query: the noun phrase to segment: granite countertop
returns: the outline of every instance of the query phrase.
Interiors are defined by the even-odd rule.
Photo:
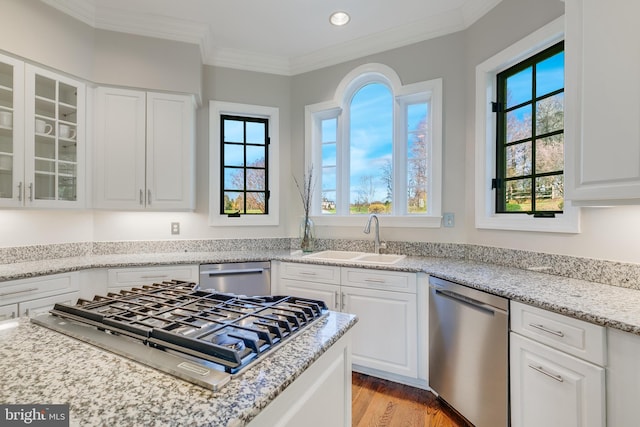
[[[457,282],[471,287],[600,325],[607,326],[640,335],[640,291],[633,289],[548,274],[541,272],[502,266],[482,262],[442,257],[407,257],[392,265],[359,264],[355,262],[328,262],[304,257],[299,251],[283,250],[259,250],[253,251],[190,252],[145,254],[98,255],[83,257],[74,257],[0,265],[0,281],[94,268],[126,267],[165,264],[191,264],[244,261],[278,260],[282,261],[359,267],[410,272],[421,272]]]
[[[70,424],[82,426],[104,425],[221,426],[237,427],[245,425],[357,322],[354,315],[330,312],[329,314],[280,346],[258,363],[233,379],[218,392],[214,392],[32,323],[26,318],[0,322],[0,401],[4,404],[70,404]]]

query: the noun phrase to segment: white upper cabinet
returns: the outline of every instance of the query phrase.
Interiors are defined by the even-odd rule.
[[[95,115],[94,184],[94,207],[108,209],[187,210],[194,209],[195,165],[195,104],[192,96],[155,93],[125,89],[101,87],[97,89]]]
[[[0,56],[0,206],[13,207],[77,208],[84,206],[85,158],[85,83],[27,64],[6,56]]]
[[[85,161],[85,139],[86,111],[85,84],[27,64],[25,68],[26,77],[25,150],[25,193],[24,197],[26,206],[49,207],[84,207]]]
[[[567,141],[566,152],[566,199],[571,200],[574,205],[595,205],[640,204],[640,50],[638,46],[640,31],[637,18],[640,14],[640,2],[624,0],[597,1],[593,0],[566,0],[565,6],[566,32],[566,109],[565,124]]]
[[[10,57],[0,55],[0,206],[21,206],[23,202],[22,198],[23,192],[21,191],[24,185],[24,64],[20,61]]]

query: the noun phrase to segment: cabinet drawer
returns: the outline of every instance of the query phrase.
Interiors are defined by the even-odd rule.
[[[121,268],[108,270],[108,288],[130,288],[136,286],[148,285],[157,282],[172,280],[177,280],[192,281],[197,283],[199,274],[198,265],[182,265],[180,266],[160,266],[136,268]]]
[[[333,266],[317,265],[297,263],[282,263],[280,277],[297,280],[335,284],[340,284],[340,267]]]
[[[375,289],[401,291],[401,292],[416,293],[416,273],[398,272],[353,268],[342,268],[342,284],[345,286],[350,286]]]
[[[527,305],[511,301],[511,330],[557,349],[604,367],[606,360],[606,349],[605,328],[576,319]]]
[[[71,272],[48,276],[10,281],[0,283],[0,305],[9,304],[68,292],[77,291],[79,287],[77,272]]]

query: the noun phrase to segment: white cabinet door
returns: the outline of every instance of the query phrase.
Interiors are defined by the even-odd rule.
[[[640,203],[640,94],[640,50],[637,45],[640,38],[640,27],[637,23],[637,18],[640,14],[640,2],[624,0],[597,1],[589,0],[566,0],[566,93],[565,124],[567,141],[566,148],[566,198],[579,205],[603,205],[633,203]]]
[[[18,305],[16,304],[10,304],[8,305],[0,306],[0,321],[11,319],[18,317]]]
[[[50,71],[26,64],[25,69],[25,185],[24,192],[25,206],[34,207],[66,207],[73,208],[84,207],[86,161],[85,157],[86,145],[85,134],[86,118],[86,89],[85,84]]]
[[[23,205],[24,171],[24,62],[0,54],[0,207],[18,207]]]
[[[18,304],[20,316],[26,316],[33,317],[47,312],[53,308],[56,303],[60,303],[72,305],[76,304],[78,297],[78,291],[69,293],[23,302]]]
[[[195,105],[192,96],[163,94],[116,88],[98,88],[96,95],[95,158],[95,193],[94,208],[164,210],[192,210],[195,206]]]
[[[607,409],[607,426],[618,427],[636,427],[640,418],[640,405],[638,405],[638,396],[640,396],[640,336],[635,334],[608,328],[607,332],[608,350],[608,365],[606,369]]]
[[[94,176],[94,208],[141,209],[145,207],[146,190],[145,179],[145,115],[146,101],[145,92],[125,89],[99,87],[96,93],[95,119]]]
[[[287,279],[280,279],[280,286],[284,294],[324,301],[329,310],[340,311],[339,298],[340,286],[332,284],[312,282],[306,282]]]
[[[511,427],[602,427],[606,426],[605,413],[605,374],[604,369],[511,332],[510,357],[511,400]]]
[[[148,209],[159,210],[195,209],[195,135],[195,124],[194,101],[192,96],[155,93],[147,93],[147,166],[146,170],[147,188],[146,200]]]
[[[353,363],[362,366],[408,377],[417,378],[417,314],[416,295],[412,294],[342,286],[341,291],[342,311],[358,315],[358,324],[353,333]]]

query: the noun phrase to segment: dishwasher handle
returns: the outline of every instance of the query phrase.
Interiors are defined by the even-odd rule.
[[[505,313],[507,312],[490,305],[450,290],[443,289],[433,286],[431,286],[437,296],[439,294],[459,302],[489,313],[493,316],[496,312]]]
[[[219,270],[215,270],[201,271],[199,275],[208,275],[209,277],[216,276],[234,275],[245,274],[261,274],[265,272],[265,269],[261,268],[255,269],[237,269]]]

